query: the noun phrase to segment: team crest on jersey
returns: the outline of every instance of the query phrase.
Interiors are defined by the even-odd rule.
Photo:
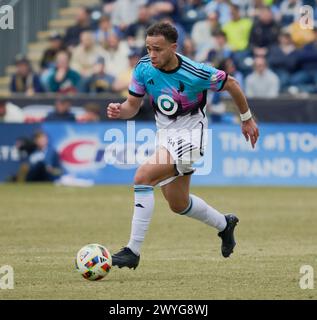
[[[178,104],[173,98],[169,96],[164,94],[165,95],[160,95],[158,98],[158,107],[160,111],[164,114],[168,116],[170,116],[176,113],[178,109]]]

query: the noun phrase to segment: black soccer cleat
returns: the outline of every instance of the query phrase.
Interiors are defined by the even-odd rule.
[[[218,235],[222,240],[221,250],[222,252],[223,257],[228,258],[233,252],[233,250],[236,244],[234,237],[234,230],[239,220],[236,216],[232,214],[225,215],[225,216],[227,223],[227,225],[225,229],[221,232],[218,233]]]
[[[118,266],[119,268],[126,267],[136,269],[138,265],[140,260],[140,256],[138,256],[132,252],[130,248],[126,247],[123,247],[119,252],[113,255],[112,256],[112,265],[114,266]]]

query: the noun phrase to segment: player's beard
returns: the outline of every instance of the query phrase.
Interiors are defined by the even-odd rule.
[[[163,62],[160,66],[159,64],[158,67],[160,69],[166,70],[167,69],[172,69],[170,68],[169,67],[173,59],[174,55],[174,53],[170,55],[170,57],[165,60],[164,63]]]

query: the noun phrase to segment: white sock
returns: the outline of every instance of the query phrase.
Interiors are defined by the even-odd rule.
[[[134,206],[134,212],[132,222],[131,233],[129,242],[127,246],[132,250],[135,254],[140,255],[140,250],[150,223],[153,212],[154,206],[154,194],[152,186],[144,185],[135,185],[134,188],[135,201]]]
[[[224,215],[220,213],[215,209],[208,205],[205,201],[198,197],[194,195],[190,195],[190,203],[187,209],[179,214],[184,215],[200,221],[205,223],[210,226],[217,228],[219,231],[223,231],[227,224],[226,220]]]

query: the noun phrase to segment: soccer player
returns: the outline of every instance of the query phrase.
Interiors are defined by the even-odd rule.
[[[129,95],[124,103],[109,103],[107,110],[107,116],[112,119],[128,119],[137,114],[141,105],[143,96],[147,93],[155,112],[157,130],[157,150],[147,161],[137,169],[134,179],[134,188],[135,202],[130,239],[127,245],[117,253],[112,256],[113,266],[135,268],[139,265],[141,247],[150,223],[154,207],[153,187],[160,184],[162,192],[172,211],[178,214],[198,220],[218,230],[218,236],[222,239],[221,249],[222,255],[226,258],[230,256],[235,246],[234,229],[239,220],[234,214],[223,215],[200,198],[189,192],[191,176],[193,172],[192,164],[198,160],[203,154],[206,143],[205,130],[207,126],[207,118],[205,112],[206,92],[209,88],[214,91],[227,90],[233,99],[239,110],[242,123],[242,131],[247,141],[251,140],[252,148],[256,144],[259,134],[256,122],[253,118],[245,97],[236,80],[225,72],[208,65],[195,62],[186,57],[176,53],[178,35],[176,30],[171,24],[161,22],[148,27],[146,41],[147,55],[140,59],[134,70],[129,90]],[[194,134],[183,134],[184,129]]]

